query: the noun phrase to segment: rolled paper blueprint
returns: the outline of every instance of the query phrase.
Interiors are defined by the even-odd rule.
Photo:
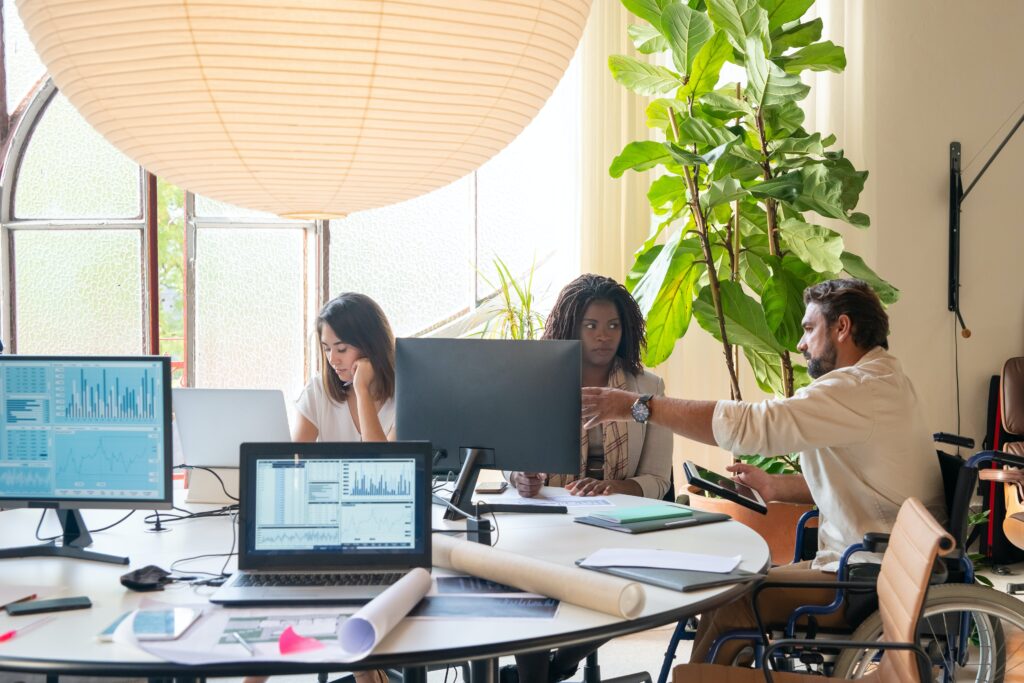
[[[436,534],[432,540],[434,566],[448,568],[590,609],[632,620],[642,612],[645,602],[645,589],[638,583],[591,571],[557,564],[495,549],[481,544]]]
[[[428,592],[432,584],[432,578],[429,572],[421,568],[415,568],[349,618],[341,623],[338,630],[338,644],[351,658],[346,661],[355,661],[368,655],[396,624],[403,619]]]

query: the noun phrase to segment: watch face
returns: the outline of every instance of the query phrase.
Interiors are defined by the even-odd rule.
[[[650,410],[649,405],[645,401],[638,399],[632,406],[631,410],[634,420],[641,423],[646,422],[650,415]]]

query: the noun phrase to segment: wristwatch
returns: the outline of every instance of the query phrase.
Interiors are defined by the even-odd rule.
[[[651,412],[649,402],[653,396],[652,394],[643,394],[632,404],[631,411],[632,415],[635,421],[642,424],[648,421]]]

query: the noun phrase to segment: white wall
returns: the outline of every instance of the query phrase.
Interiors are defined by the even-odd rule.
[[[849,247],[903,291],[901,301],[889,309],[892,323],[891,347],[914,382],[933,431],[957,430],[953,317],[947,310],[948,146],[953,139],[962,143],[965,186],[973,180],[988,156],[1024,110],[1024,1],[988,0],[971,4],[953,0],[821,0],[817,8],[826,23],[825,36],[846,47],[849,64],[845,74],[815,76],[811,122],[821,131],[834,132],[856,167],[871,171],[859,208],[872,216],[872,227],[864,232],[841,226]],[[961,309],[974,336],[959,340],[961,432],[982,440],[988,377],[999,372],[1004,359],[1024,353],[1024,131],[1022,127],[965,202],[962,220]],[[667,378],[670,395],[697,398],[727,398],[727,381],[719,347],[698,330],[691,330],[669,363],[655,370]],[[675,458],[693,457],[715,465],[727,460],[725,453],[678,440]]]

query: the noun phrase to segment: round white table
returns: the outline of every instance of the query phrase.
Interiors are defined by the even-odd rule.
[[[130,555],[130,567],[59,558],[0,559],[0,573],[4,585],[41,586],[40,597],[88,595],[94,604],[90,609],[62,612],[45,625],[0,644],[0,670],[67,675],[197,678],[216,676],[296,673],[367,668],[405,668],[407,682],[425,681],[427,665],[475,660],[482,679],[491,681],[498,657],[615,637],[678,621],[734,599],[752,587],[742,584],[684,593],[645,584],[647,606],[636,619],[626,620],[563,602],[554,619],[405,619],[383,640],[371,656],[355,665],[326,666],[322,663],[267,663],[188,666],[162,661],[134,647],[97,641],[95,635],[122,613],[137,607],[145,597],[171,603],[197,603],[213,589],[174,584],[162,592],[140,593],[126,590],[118,580],[124,572],[153,563],[168,570],[174,561],[193,556],[228,552],[238,540],[228,517],[195,519],[167,524],[169,531],[153,534],[142,521],[146,513],[141,510],[120,525],[94,535],[94,551]],[[769,564],[769,550],[763,539],[747,527],[732,521],[639,534],[619,533],[571,521],[573,517],[609,508],[569,507],[569,515],[497,514],[497,547],[568,566],[602,547],[653,548],[742,556],[741,569],[762,572]],[[39,509],[0,512],[0,548],[35,543],[34,531],[41,515]],[[212,557],[180,565],[180,573],[219,572],[226,558]],[[98,528],[118,519],[124,511],[86,511],[82,512],[90,528]],[[660,503],[652,500],[614,494],[607,499],[623,507]],[[12,617],[0,612],[0,633],[27,623],[37,617]],[[464,523],[441,520],[442,508],[433,506],[434,529],[461,529]],[[43,537],[57,533],[55,515],[49,511],[40,533]],[[511,502],[518,496],[508,491],[501,496],[478,496],[483,500]],[[565,494],[561,489],[544,489],[550,495]],[[236,568],[233,556],[227,563],[228,572]],[[189,506],[194,511],[212,506]]]

